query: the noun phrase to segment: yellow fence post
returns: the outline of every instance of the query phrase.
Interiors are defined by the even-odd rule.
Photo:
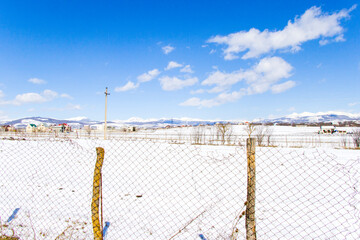
[[[248,138],[247,141],[247,193],[246,216],[246,220],[245,224],[246,230],[246,239],[249,240],[256,240],[256,233],[255,210],[255,193],[256,177],[255,150],[255,145],[256,141],[255,138]]]
[[[94,235],[94,240],[102,240],[103,238],[102,234],[102,230],[99,217],[99,205],[100,197],[101,179],[102,179],[101,175],[101,171],[104,159],[104,149],[100,147],[97,147],[96,150],[97,154],[97,158],[94,172],[93,189],[93,194],[91,206],[92,218],[93,229]]]

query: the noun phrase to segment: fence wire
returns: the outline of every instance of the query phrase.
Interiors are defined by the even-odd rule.
[[[81,139],[71,140],[43,139],[24,139],[0,140],[0,238],[27,239],[94,239],[91,210],[93,195],[93,183],[95,163],[97,158],[96,147],[104,148],[105,156],[102,168],[102,204],[103,226],[110,223],[104,238],[108,240],[115,239],[246,239],[245,213],[249,207],[247,193],[247,155],[245,147],[177,144],[156,140],[122,139],[102,141]],[[334,156],[314,148],[308,149],[257,147],[255,151],[256,172],[255,215],[257,239],[360,239],[360,197],[359,193],[360,167],[360,159],[341,164]]]

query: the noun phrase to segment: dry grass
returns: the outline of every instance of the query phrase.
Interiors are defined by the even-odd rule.
[[[1,236],[0,235],[0,240],[17,240],[21,238],[15,237]]]
[[[14,234],[15,235],[13,231],[12,230],[13,234],[11,235],[14,235],[12,237],[4,235],[3,236],[3,232],[4,228],[6,228],[9,226],[5,224],[6,225],[0,225],[1,229],[0,236],[0,240],[15,240],[20,239],[19,237],[15,237]]]

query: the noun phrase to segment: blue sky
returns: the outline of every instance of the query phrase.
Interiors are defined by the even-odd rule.
[[[185,117],[207,119],[244,119],[265,118],[287,115],[292,113],[338,111],[353,113],[360,113],[360,8],[357,1],[259,1],[195,1],[13,1],[0,1],[0,120],[32,116],[67,118],[83,116],[96,120],[104,119],[105,86],[109,88],[108,107],[108,120],[127,119],[131,117],[152,118],[170,117],[175,118]]]

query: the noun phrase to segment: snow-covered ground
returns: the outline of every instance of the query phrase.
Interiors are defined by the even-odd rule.
[[[265,131],[262,145],[268,146],[295,147],[317,148],[319,147],[342,148],[354,148],[353,135],[351,133],[360,129],[351,127],[337,127],[336,130],[344,132],[343,134],[338,133],[330,134],[319,134],[320,127],[303,127],[281,126],[269,126],[262,130]],[[181,127],[153,129],[140,129],[135,132],[125,132],[118,130],[107,130],[107,139],[135,138],[140,139],[150,139],[159,140],[176,143],[197,143],[211,145],[217,145],[222,144],[221,137],[218,133],[216,126],[200,126],[196,127]],[[0,137],[15,137],[38,138],[44,138],[46,139],[55,137],[75,139],[87,139],[91,138],[100,139],[104,139],[104,132],[93,130],[89,132],[84,130],[77,129],[70,133],[26,133],[0,132]],[[247,125],[231,125],[231,131],[226,132],[226,144],[237,145],[244,145],[247,138],[248,138]],[[251,135],[256,138],[260,134],[256,131]],[[330,129],[330,127],[323,127],[323,129]],[[262,126],[257,126],[258,131]]]
[[[238,217],[245,208],[246,194],[246,155],[245,148],[241,146],[227,146],[176,144],[165,141],[146,139],[142,140],[125,138],[114,140],[84,139],[63,140],[30,138],[26,140],[1,140],[0,145],[0,199],[1,235],[18,236],[22,239],[92,239],[91,207],[92,185],[96,156],[95,147],[105,147],[105,160],[103,168],[103,209],[104,221],[110,221],[110,226],[105,239],[200,239],[199,234],[203,234],[208,240],[217,239],[231,239],[232,230],[238,228],[238,239],[245,239],[244,217],[237,223]],[[358,192],[360,175],[360,151],[330,148],[304,148],[256,147],[257,180],[256,207],[257,233],[258,239],[360,239],[360,196]],[[7,219],[16,208],[21,208],[16,218],[6,225]]]

